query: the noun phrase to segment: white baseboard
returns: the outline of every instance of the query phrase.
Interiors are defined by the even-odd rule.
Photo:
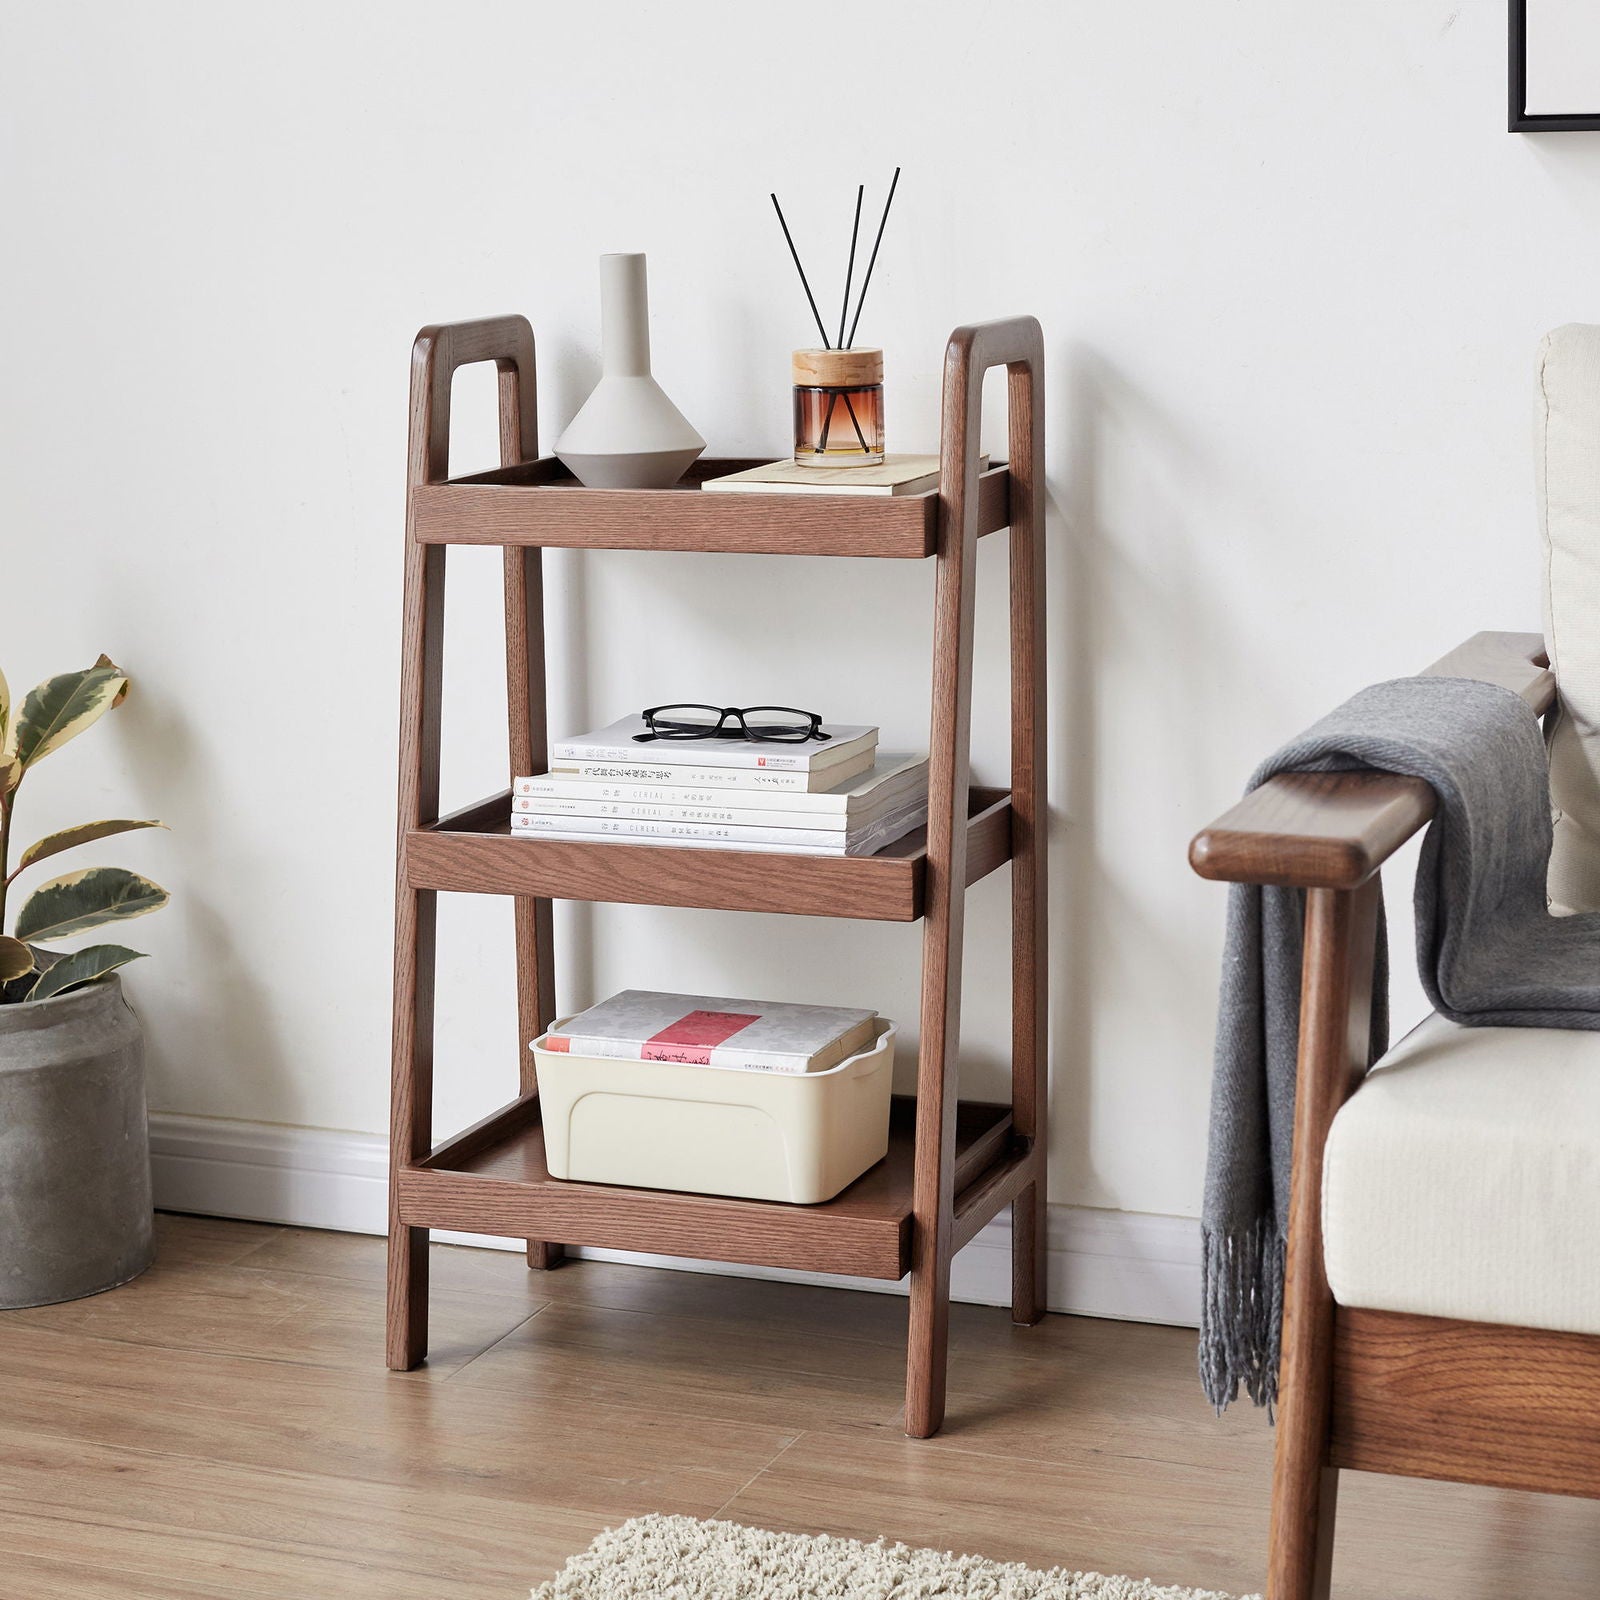
[[[377,1136],[156,1113],[150,1120],[156,1203],[161,1209],[380,1235],[386,1231],[387,1144]],[[1190,1218],[1051,1205],[1048,1226],[1049,1306],[1053,1310],[1117,1319],[1194,1326],[1200,1302],[1199,1224]],[[951,1294],[960,1301],[1003,1306],[1010,1299],[1010,1229],[1008,1213],[1000,1215],[954,1259]],[[903,1292],[905,1286],[730,1264],[585,1248],[574,1253],[588,1257],[717,1274],[850,1286],[881,1292]],[[439,1232],[440,1240],[511,1249],[515,1241]]]
[[[387,1231],[387,1142],[377,1136],[250,1122],[156,1113],[149,1117],[155,1201],[158,1209],[380,1235]]]

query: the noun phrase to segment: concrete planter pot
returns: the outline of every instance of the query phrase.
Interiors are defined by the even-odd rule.
[[[80,1298],[125,1283],[145,1270],[153,1260],[152,1205],[142,1032],[114,974],[56,999],[0,1006],[0,1310]]]

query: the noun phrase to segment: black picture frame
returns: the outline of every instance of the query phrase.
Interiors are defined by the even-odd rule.
[[[1600,111],[1584,113],[1529,114],[1527,110],[1527,0],[1509,0],[1508,67],[1509,106],[1508,131],[1515,133],[1600,130]]]

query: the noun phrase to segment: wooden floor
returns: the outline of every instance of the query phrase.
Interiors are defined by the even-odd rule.
[[[161,1264],[127,1289],[67,1305],[0,1314],[0,1594],[7,1600],[165,1600],[196,1596],[336,1600],[517,1600],[606,1525],[653,1510],[919,1544],[1244,1592],[1260,1586],[1271,1431],[1248,1409],[1214,1419],[1197,1392],[1191,1332],[1061,1317],[1022,1331],[997,1310],[954,1307],[951,1418],[939,1439],[913,1444],[899,1433],[904,1300],[578,1261],[538,1276],[512,1254],[435,1247],[435,1357],[423,1371],[395,1376],[382,1370],[382,1241],[192,1218],[163,1218]],[[1348,1475],[1336,1571],[1336,1600],[1591,1600],[1600,1587],[1600,1504]]]

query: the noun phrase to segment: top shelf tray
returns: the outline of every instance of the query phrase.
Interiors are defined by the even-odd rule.
[[[549,458],[411,489],[412,537],[424,544],[532,545],[549,547],[876,557],[919,559],[937,554],[941,507],[937,490],[896,496],[699,492],[703,480],[763,464],[754,459],[704,459],[697,461],[679,484],[668,490],[600,490],[584,488],[557,459]],[[1003,463],[979,475],[977,532],[984,536],[1009,524],[1009,471]]]

